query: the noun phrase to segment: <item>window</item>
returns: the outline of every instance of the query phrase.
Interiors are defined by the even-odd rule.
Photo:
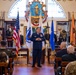
[[[65,18],[65,14],[63,9],[62,8],[59,3],[54,0],[48,0],[48,17],[52,17],[61,18]]]
[[[8,16],[10,18],[16,18],[17,16],[17,11],[19,11],[19,15],[21,19],[22,18],[25,16],[26,4],[26,0],[17,0],[12,6],[9,11]]]
[[[16,0],[16,1],[12,6],[9,11],[8,16],[10,18],[16,18],[17,16],[17,12],[19,9],[19,14],[20,18],[24,18],[25,17],[26,5],[26,1],[28,0]],[[63,9],[62,8],[59,3],[54,0],[48,0],[48,17],[52,17],[61,18],[65,18],[65,14]],[[44,2],[45,5],[45,0],[42,0]],[[29,0],[31,2],[34,0]],[[38,0],[40,1],[42,1],[40,0]]]

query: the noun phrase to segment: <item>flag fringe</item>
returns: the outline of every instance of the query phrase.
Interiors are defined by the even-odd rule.
[[[55,50],[53,51],[51,51],[51,56],[55,56],[56,52]]]

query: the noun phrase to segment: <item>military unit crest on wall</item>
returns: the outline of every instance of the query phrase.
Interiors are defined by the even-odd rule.
[[[28,21],[29,15],[30,12],[31,14],[31,22],[34,26],[38,26],[39,24],[40,15],[42,18],[42,22],[44,23],[46,21],[47,17],[47,11],[44,10],[46,6],[43,2],[41,2],[38,0],[33,0],[33,2],[29,2],[27,6],[28,9],[25,11],[25,15],[26,21]]]

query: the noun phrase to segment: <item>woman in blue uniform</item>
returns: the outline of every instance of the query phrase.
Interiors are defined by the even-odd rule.
[[[45,41],[44,35],[41,33],[41,28],[39,27],[36,28],[36,33],[34,33],[32,34],[31,41],[33,41],[33,62],[32,67],[35,67],[36,61],[37,59],[37,66],[40,67],[41,67],[41,63],[40,65],[41,61],[41,57],[42,51],[42,41]]]

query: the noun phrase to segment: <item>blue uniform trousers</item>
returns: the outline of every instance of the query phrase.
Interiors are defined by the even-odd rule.
[[[41,61],[42,49],[34,49],[33,52],[33,66],[35,66],[37,60],[37,65],[40,65]]]

